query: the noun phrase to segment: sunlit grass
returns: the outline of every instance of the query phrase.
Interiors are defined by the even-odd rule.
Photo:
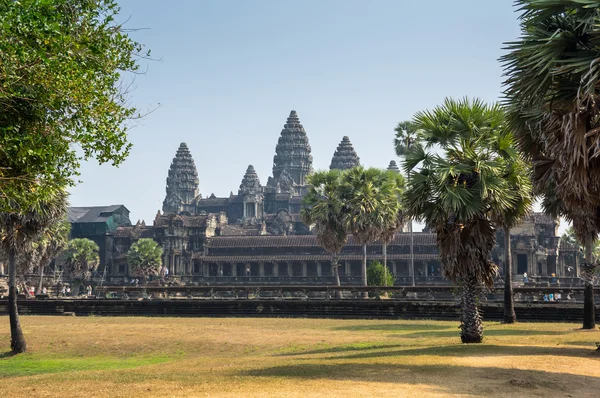
[[[600,358],[594,355],[596,341],[600,341],[600,332],[578,330],[576,324],[521,323],[514,325],[485,323],[486,336],[483,345],[460,345],[458,322],[366,320],[212,318],[169,318],[35,317],[25,316],[22,322],[29,346],[28,354],[8,356],[9,330],[7,317],[0,317],[0,340],[6,349],[0,349],[0,396],[93,396],[97,397],[128,396],[397,396],[481,396],[597,397],[600,389]]]

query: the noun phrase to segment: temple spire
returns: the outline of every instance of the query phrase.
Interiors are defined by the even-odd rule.
[[[262,187],[258,176],[255,170],[253,165],[249,165],[244,176],[239,188],[238,194],[241,195],[257,194],[261,192]]]
[[[344,136],[342,140],[338,146],[332,158],[330,169],[332,170],[336,169],[341,170],[345,170],[350,169],[360,164],[360,160],[350,141],[348,136]]]
[[[393,171],[399,173],[400,173],[400,169],[399,168],[394,160],[391,160],[387,168],[388,171]]]
[[[276,152],[273,162],[273,176],[274,180],[278,179],[284,171],[291,176],[294,183],[298,185],[305,185],[307,176],[312,170],[312,163],[311,148],[305,131],[299,120],[296,110],[292,110],[282,131],[276,147]]]
[[[199,183],[197,170],[191,154],[185,142],[181,143],[171,164],[166,181],[166,196],[163,202],[163,212],[168,213],[178,213],[182,211],[185,205],[191,204],[195,197],[198,196],[198,185]]]

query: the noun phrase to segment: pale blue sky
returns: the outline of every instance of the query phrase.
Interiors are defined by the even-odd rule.
[[[296,109],[309,137],[316,170],[328,168],[334,151],[344,135],[348,135],[364,165],[385,168],[395,156],[392,144],[396,122],[411,118],[415,112],[437,106],[447,96],[479,97],[487,101],[497,101],[501,95],[502,69],[498,62],[503,42],[514,40],[519,34],[518,19],[510,0],[431,0],[427,1],[279,0],[246,1],[238,0],[121,0],[123,20],[129,18],[126,28],[145,28],[132,33],[133,38],[144,43],[160,61],[149,63],[147,74],[138,77],[130,101],[143,110],[161,106],[130,131],[129,139],[134,145],[130,156],[119,169],[91,162],[82,166],[81,184],[72,190],[71,201],[73,206],[123,204],[130,209],[132,221],[143,219],[151,223],[165,196],[165,181],[170,164],[181,141],[188,144],[198,169],[201,195],[236,193],[247,166],[253,163],[263,185],[271,173],[275,146],[290,109]]]

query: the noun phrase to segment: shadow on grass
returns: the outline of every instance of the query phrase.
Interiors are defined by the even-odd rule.
[[[338,327],[331,329],[338,331],[398,331],[421,330],[427,330],[431,331],[436,330],[446,330],[449,328],[448,326],[432,324],[414,323],[416,324],[402,324],[395,323],[391,324],[377,324],[359,325]]]
[[[554,336],[570,334],[572,331],[570,330],[561,331],[545,330],[511,329],[507,328],[505,329],[484,329],[484,336],[492,336],[496,337],[509,336],[519,336],[542,335]],[[433,338],[456,337],[460,336],[460,330],[457,323],[456,328],[451,330],[431,331],[426,331],[402,334],[395,334],[390,337],[407,338]],[[401,329],[396,330],[401,332]]]
[[[509,396],[528,396],[535,391],[535,395],[546,396],[550,395],[555,396],[557,392],[568,393],[573,396],[582,391],[598,391],[600,387],[600,378],[596,377],[542,371],[495,367],[477,367],[450,365],[419,365],[358,363],[321,364],[317,363],[307,364],[295,364],[258,369],[242,372],[241,376],[262,377],[278,377],[304,379],[323,379],[345,381],[395,383],[433,386],[450,394],[465,394],[477,396],[488,396],[501,392]]]
[[[10,351],[0,354],[0,359],[8,358],[17,355],[14,352]]]
[[[379,349],[383,349],[400,348],[406,345],[401,344],[388,344],[366,343],[359,343],[355,344],[351,344],[336,346],[330,346],[325,348],[310,350],[303,351],[299,351],[285,352],[277,354],[277,356],[296,356],[317,354],[334,353],[340,353],[354,351],[366,351]]]
[[[518,356],[559,356],[583,358],[593,358],[592,354],[594,351],[588,348],[562,347],[526,346],[505,346],[497,345],[477,344],[461,345],[441,346],[437,346],[422,348],[403,349],[379,351],[327,357],[328,360],[351,359],[362,359],[384,357],[419,356],[468,357]]]

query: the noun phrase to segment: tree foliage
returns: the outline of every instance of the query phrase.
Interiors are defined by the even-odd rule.
[[[128,154],[130,146],[126,138],[126,121],[135,116],[136,110],[127,103],[127,87],[123,86],[123,73],[139,71],[137,60],[143,46],[129,38],[121,25],[115,22],[119,9],[114,0],[24,0],[16,1],[0,0],[0,211],[23,213],[54,192],[72,183],[72,176],[77,174],[81,159],[96,158],[100,163],[111,162],[117,166]]]
[[[389,271],[391,270],[386,270],[383,264],[377,261],[374,261],[368,264],[367,271],[367,278],[369,286],[393,286],[395,281],[395,276]]]
[[[460,283],[464,289],[461,334],[462,342],[480,342],[483,336],[480,316],[477,307],[477,290],[482,283],[491,287],[497,274],[497,266],[491,262],[491,251],[496,242],[495,229],[499,215],[517,213],[516,209],[520,204],[519,192],[514,189],[514,181],[527,178],[526,174],[509,177],[511,171],[518,171],[513,162],[517,155],[512,146],[513,140],[505,122],[504,112],[499,105],[488,105],[479,100],[464,100],[445,99],[444,104],[429,111],[418,112],[412,120],[420,133],[420,140],[407,151],[404,170],[412,176],[404,195],[405,209],[409,215],[421,220],[436,233],[444,275],[449,279]]]
[[[100,262],[99,253],[99,248],[97,244],[91,240],[84,238],[79,238],[70,240],[65,251],[65,258],[64,263],[65,269],[72,279],[82,282],[88,281],[91,278],[92,272],[98,268]]]
[[[534,164],[533,183],[537,193],[543,196],[542,204],[546,212],[556,216],[561,215],[571,222],[578,240],[585,243],[586,254],[581,273],[585,283],[583,328],[590,329],[595,327],[593,283],[594,268],[593,247],[600,231],[600,107],[598,100],[600,89],[600,2],[592,0],[517,0],[516,4],[521,12],[521,38],[507,45],[508,52],[502,59],[505,66],[506,101],[511,122],[523,150]]]
[[[411,121],[403,121],[398,123],[397,127],[395,129],[396,135],[395,133],[394,145],[396,154],[401,157],[405,156],[408,150],[413,144],[417,142],[418,138],[418,134],[416,129],[414,125]]]
[[[162,258],[163,250],[152,238],[142,238],[132,244],[127,254],[127,259],[130,275],[145,278],[152,276],[158,275],[162,262]]]

